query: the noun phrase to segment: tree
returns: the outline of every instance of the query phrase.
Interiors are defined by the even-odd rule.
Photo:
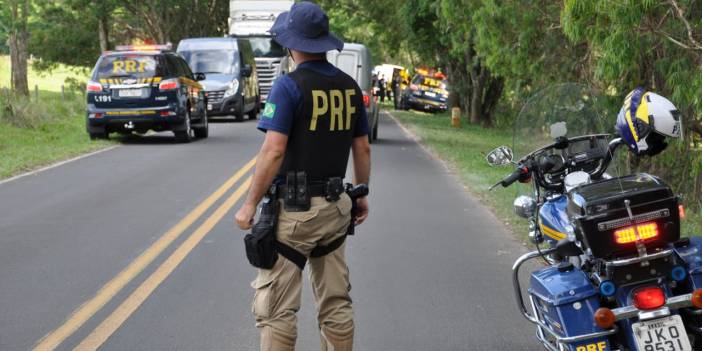
[[[9,11],[9,16],[3,16],[10,19],[7,27],[10,54],[11,60],[11,87],[14,92],[21,95],[28,96],[29,92],[27,76],[27,64],[28,58],[27,43],[29,36],[27,23],[28,21],[30,7],[29,0],[8,0],[0,2],[4,11]]]

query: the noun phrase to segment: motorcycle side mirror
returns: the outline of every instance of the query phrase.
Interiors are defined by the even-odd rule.
[[[486,157],[486,162],[492,166],[499,166],[506,165],[512,163],[513,159],[513,151],[509,147],[505,146],[501,146],[491,151]]]
[[[570,257],[579,256],[583,254],[582,248],[578,247],[576,243],[567,239],[561,239],[556,245],[556,253],[563,257]]]

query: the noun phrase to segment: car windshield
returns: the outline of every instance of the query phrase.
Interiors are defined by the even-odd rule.
[[[267,37],[252,37],[248,39],[251,44],[255,57],[265,57],[269,58],[282,57],[287,55],[286,50],[271,38]]]
[[[222,74],[236,74],[239,70],[239,56],[237,50],[195,50],[191,51],[181,51],[179,52],[185,59],[188,63],[192,71],[198,73],[213,74],[211,73]]]
[[[101,57],[97,65],[95,74],[97,79],[108,78],[149,78],[159,75],[158,65],[158,61],[153,55],[137,54],[124,54],[122,55],[111,55]]]

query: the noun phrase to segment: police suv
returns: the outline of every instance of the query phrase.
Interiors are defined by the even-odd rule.
[[[193,137],[204,138],[208,137],[208,122],[206,110],[207,103],[203,88],[197,81],[206,79],[204,74],[193,74],[183,57],[172,51],[169,45],[151,45],[147,46],[117,46],[115,51],[104,52],[97,62],[87,86],[87,131],[92,139],[105,138],[112,132],[127,134],[135,131],[143,134],[149,130],[160,131],[173,131],[178,142],[189,142]]]

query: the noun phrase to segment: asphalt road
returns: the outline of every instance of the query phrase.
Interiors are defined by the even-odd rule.
[[[0,185],[0,350],[54,349],[63,350],[256,350],[259,341],[250,311],[254,269],[248,265],[243,250],[242,233],[232,226],[233,213],[241,201],[262,136],[251,122],[210,125],[210,138],[185,145],[173,143],[170,134],[128,139],[120,147]],[[371,216],[349,240],[347,255],[350,267],[357,329],[355,349],[364,351],[491,350],[540,350],[533,338],[534,331],[516,310],[510,280],[510,268],[515,257],[524,251],[485,207],[469,196],[450,173],[404,133],[387,115],[381,115],[380,139],[373,147],[373,166],[370,202]],[[306,287],[299,317],[298,350],[319,350],[311,291]]]

